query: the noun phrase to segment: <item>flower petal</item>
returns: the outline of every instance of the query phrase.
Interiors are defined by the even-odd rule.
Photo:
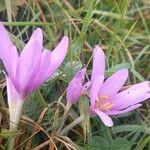
[[[97,77],[97,81],[96,79],[92,84],[91,82],[91,87],[89,93],[91,105],[91,109],[94,107],[95,103],[95,101],[98,97],[98,93],[103,83],[104,77],[105,76],[101,76]]]
[[[123,109],[132,105],[134,105],[143,101],[149,98],[150,98],[150,81],[146,81],[138,84],[136,84],[132,86],[126,90],[123,91],[119,93],[114,97],[113,102],[115,106],[116,109]]]
[[[34,39],[37,40],[40,45],[41,48],[43,46],[43,34],[41,28],[37,28],[32,34],[30,39]],[[42,50],[43,49],[41,49],[41,50]]]
[[[95,46],[93,53],[93,64],[91,78],[91,86],[89,94],[90,95],[91,107],[93,107],[95,102],[95,100],[98,96],[98,93],[103,83],[104,78],[105,64],[105,58],[103,50],[98,46]]]
[[[104,83],[100,91],[99,95],[106,95],[112,97],[119,91],[127,79],[128,75],[128,70],[126,69],[122,69],[118,71],[109,77]]]
[[[15,71],[16,71],[15,68],[16,64],[18,60],[18,54],[16,49],[13,45],[11,41],[7,32],[1,22],[0,25],[0,45],[1,43],[0,48],[0,58],[1,58],[8,73],[9,74],[10,74]]]
[[[110,115],[117,115],[129,112],[134,110],[135,109],[136,109],[142,106],[142,104],[135,104],[137,105],[133,105],[123,110],[112,110],[106,114]]]
[[[129,88],[119,93],[127,93],[132,91],[136,91],[138,93],[143,93],[150,92],[150,81],[146,81],[133,85]]]
[[[81,70],[80,70],[70,82],[67,88],[67,92],[66,95],[67,99],[67,103],[69,103],[69,107],[70,106],[75,103],[76,103],[76,102],[80,97],[83,93],[83,83],[85,72],[85,68]]]
[[[121,92],[115,96],[115,98],[113,100],[114,105],[114,109],[119,110],[124,109],[130,106],[137,104],[150,98],[150,93],[137,93],[136,91],[132,91],[128,93]]]
[[[9,37],[8,33],[4,27],[2,23],[0,23],[0,37],[1,45],[4,49],[2,50],[5,51],[10,50],[10,49],[13,45]]]
[[[98,110],[94,110],[97,115],[98,115],[105,125],[105,126],[110,127],[114,126],[113,125],[113,122],[111,118],[106,114],[103,112]]]
[[[39,68],[36,76],[34,82],[32,89],[31,87],[32,91],[39,87],[43,82],[47,80],[49,76],[48,71],[49,67],[51,63],[51,51],[47,50],[44,50],[41,57]]]
[[[26,45],[21,54],[18,62],[17,71],[18,75],[17,80],[17,84],[16,82],[15,87],[20,94],[24,96],[28,95],[30,91],[29,92],[30,87],[33,83],[33,80],[35,77],[39,68],[41,53],[41,48],[42,50],[41,43],[34,39],[31,39]],[[19,87],[18,89],[16,88]]]
[[[93,51],[93,65],[92,69],[91,82],[93,84],[99,80],[96,79],[100,76],[104,76],[105,66],[105,56],[103,51],[98,45],[96,46],[95,47]]]
[[[57,46],[51,53],[51,65],[49,67],[49,71],[48,69],[47,76],[48,76],[52,75],[61,64],[63,61],[67,53],[68,45],[69,45],[69,41],[68,37],[64,36],[63,38]]]

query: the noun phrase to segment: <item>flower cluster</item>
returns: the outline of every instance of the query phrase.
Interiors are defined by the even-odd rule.
[[[0,25],[0,39],[1,43],[0,50],[0,57],[2,60],[7,71],[6,75],[8,102],[10,114],[10,129],[15,129],[18,123],[21,112],[22,106],[26,97],[32,92],[36,90],[45,81],[54,73],[63,61],[67,53],[68,46],[69,42],[68,37],[64,36],[58,45],[52,52],[49,50],[43,48],[43,37],[42,30],[39,28],[35,30],[32,34],[30,39],[19,56],[16,48],[11,41],[5,29],[1,23]],[[133,110],[141,106],[141,102],[150,98],[150,82],[146,81],[138,84],[136,84],[125,90],[121,91],[122,87],[126,81],[128,76],[128,69],[125,68],[118,71],[105,80],[105,56],[103,50],[99,46],[95,46],[93,50],[93,63],[91,77],[90,81],[84,84],[86,69],[84,68],[79,71],[70,82],[68,86],[66,95],[67,101],[67,110],[69,110],[73,104],[77,102],[80,98],[85,93],[90,97],[90,102],[89,115],[98,115],[105,125],[109,127],[113,126],[113,122],[110,116],[125,113]]]
[[[109,127],[113,126],[113,122],[111,118],[109,117],[112,115],[117,115],[125,113],[133,110],[141,106],[141,102],[150,98],[150,82],[148,81],[136,84],[127,89],[123,91],[120,91],[122,87],[126,81],[128,76],[128,69],[125,68],[118,71],[112,75],[105,81],[104,82],[105,64],[105,56],[103,51],[99,46],[95,46],[94,50],[93,51],[93,64],[91,77],[90,86],[88,90],[91,106],[90,104],[89,113],[92,115],[98,115],[105,125]],[[82,76],[77,75],[82,71],[79,71],[72,81],[71,81],[67,90],[67,95],[71,95],[67,97],[68,103],[74,104],[79,98],[83,90],[79,89],[83,89],[82,82]],[[80,81],[81,82],[76,82],[76,80]]]

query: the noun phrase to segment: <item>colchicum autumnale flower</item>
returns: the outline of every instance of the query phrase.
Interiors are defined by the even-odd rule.
[[[81,70],[74,76],[74,77],[70,82],[67,88],[67,94],[66,92],[67,102],[67,110],[69,110],[72,105],[78,101],[76,100],[80,100],[79,99],[86,91],[90,84],[90,82],[87,82],[84,86],[83,83],[85,77],[85,73],[86,69],[85,68]]]
[[[95,115],[96,114],[98,115],[105,125],[109,127],[113,126],[113,122],[109,115],[117,115],[125,113],[133,110],[141,106],[140,102],[141,102],[149,98],[150,98],[150,82],[148,81],[143,82],[138,84],[136,84],[125,90],[120,92],[119,91],[124,84],[127,79],[128,75],[128,70],[126,69],[122,69],[118,71],[112,75],[105,81],[104,82],[105,62],[105,57],[103,51],[99,46],[95,46],[93,54],[93,65],[91,78],[91,82],[90,95],[89,93],[91,103],[90,110],[91,113]]]
[[[10,129],[14,129],[18,123],[22,107],[23,104],[25,99],[31,92],[35,90],[46,80],[53,74],[60,65],[64,59],[67,53],[68,45],[69,42],[68,37],[65,36],[58,45],[52,52],[48,50],[44,50],[42,53],[43,45],[43,37],[42,30],[38,27],[33,33],[29,41],[24,48],[21,53],[19,57],[19,55],[16,48],[11,41],[9,37],[7,32],[1,22],[0,27],[0,43],[1,41],[0,50],[0,57],[2,60],[7,71],[6,79],[7,85],[8,102],[10,114]]]

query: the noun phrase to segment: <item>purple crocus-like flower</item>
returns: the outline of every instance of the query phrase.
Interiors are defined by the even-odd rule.
[[[84,86],[83,83],[85,77],[85,73],[86,69],[85,68],[81,70],[74,76],[74,77],[70,82],[67,88],[67,94],[66,92],[67,102],[67,110],[69,110],[72,105],[78,101],[76,100],[80,100],[78,99],[85,93],[87,89],[90,85],[90,82],[87,82]]]
[[[91,102],[90,111],[93,114],[97,114],[101,119],[105,125],[109,127],[113,126],[113,122],[109,115],[117,115],[125,113],[133,110],[141,106],[141,102],[149,98],[150,98],[150,82],[148,81],[143,82],[138,84],[136,84],[125,90],[120,92],[119,91],[127,79],[128,75],[128,70],[126,69],[122,69],[118,71],[112,75],[105,81],[104,81],[105,61],[105,57],[103,51],[99,46],[95,46],[93,54],[93,65],[91,78],[90,99]]]
[[[7,71],[6,76],[7,85],[8,101],[10,112],[10,120],[17,124],[22,105],[26,96],[30,94],[31,92],[35,90],[46,80],[53,74],[60,65],[64,59],[67,53],[68,45],[68,37],[65,36],[58,45],[52,52],[48,50],[43,50],[43,52],[42,53],[43,45],[43,37],[42,30],[38,27],[33,33],[29,41],[24,48],[21,53],[19,57],[19,55],[16,48],[11,41],[9,37],[7,32],[3,26],[1,22],[0,25],[0,57],[2,60]],[[12,127],[13,129],[13,124]]]

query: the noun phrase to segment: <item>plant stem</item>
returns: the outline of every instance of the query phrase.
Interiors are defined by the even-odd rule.
[[[9,108],[10,114],[10,131],[15,131],[13,132],[17,131],[18,125],[21,115],[22,109],[24,102],[24,101],[19,102],[21,101],[15,101],[19,103],[15,103],[17,104],[16,107],[11,107]],[[9,148],[8,150],[14,150],[16,136],[12,136],[10,139]]]
[[[14,149],[15,141],[15,136],[14,136],[10,138],[9,146],[8,150],[13,150]]]
[[[82,115],[74,121],[66,127],[61,131],[61,135],[63,135],[71,129],[82,121],[84,120],[84,115]]]
[[[11,0],[5,0],[5,2],[7,13],[8,21],[11,22],[12,22],[12,17],[11,4]]]

